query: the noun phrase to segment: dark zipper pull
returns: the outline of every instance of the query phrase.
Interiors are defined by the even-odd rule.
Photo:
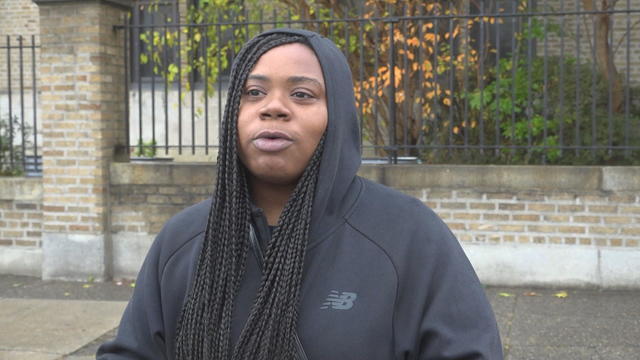
[[[295,342],[296,342],[296,346],[298,353],[299,359],[302,360],[308,360],[308,358],[305,352],[301,342],[297,334],[297,332],[294,332],[293,334]]]
[[[263,272],[264,260],[264,255],[263,255],[261,247],[257,238],[253,225],[249,224],[249,232],[250,244],[258,264],[259,270],[260,268],[261,273]]]

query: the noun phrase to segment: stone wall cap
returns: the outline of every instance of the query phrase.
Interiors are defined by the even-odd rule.
[[[407,189],[424,187],[435,188],[472,189],[491,191],[521,190],[532,191],[565,191],[574,192],[607,191],[620,192],[640,190],[640,167],[632,166],[609,167],[605,166],[571,166],[519,165],[423,165],[363,165],[359,174],[392,187]]]
[[[602,168],[603,176],[603,190],[608,191],[640,191],[640,166],[634,166],[614,167],[611,166]]]
[[[94,0],[94,1],[108,4],[129,9],[132,7],[132,0]],[[39,6],[47,4],[64,3],[71,3],[75,2],[80,3],[87,3],[87,0],[31,0]]]
[[[358,173],[364,177],[391,187],[404,189],[421,188],[439,188],[470,189],[492,191],[546,191],[597,192],[602,191],[621,192],[640,191],[640,167],[634,166],[615,167],[589,166],[502,165],[377,165],[363,165]],[[113,185],[138,184],[182,184],[201,185],[214,183],[216,165],[212,163],[151,162],[147,163],[111,163],[111,180]]]
[[[0,177],[0,200],[41,200],[42,196],[42,178],[10,177]]]
[[[127,185],[131,184],[138,185],[207,185],[215,183],[216,165],[212,163],[191,163],[169,162],[132,162],[128,163],[112,163],[110,169],[111,185]]]

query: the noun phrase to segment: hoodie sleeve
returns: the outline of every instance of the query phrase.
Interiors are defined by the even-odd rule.
[[[165,348],[165,339],[163,327],[159,277],[159,238],[163,235],[159,235],[147,255],[136,281],[136,287],[121,320],[115,339],[100,346],[97,353],[97,360],[136,359],[166,359]]]
[[[445,224],[430,210],[426,212],[417,210],[425,215],[425,226],[413,233],[411,244],[404,250],[403,261],[398,261],[400,280],[395,318],[398,352],[397,359],[442,360],[503,360],[502,348],[496,320],[483,288],[458,241]]]
[[[501,342],[495,318],[484,291],[472,267],[454,236],[448,231],[449,235],[440,248],[441,253],[436,256],[436,263],[429,291],[430,295],[419,326],[420,331],[418,340],[419,352],[418,359],[435,359],[498,360],[503,359]]]
[[[208,212],[212,202],[208,199],[186,209],[177,214],[168,221],[160,232],[149,250],[137,277],[135,290],[123,315],[115,339],[100,346],[97,353],[97,360],[144,359],[173,359],[174,341],[178,320],[197,261],[206,223]]]

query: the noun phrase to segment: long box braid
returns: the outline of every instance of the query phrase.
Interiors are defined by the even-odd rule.
[[[221,146],[218,157],[218,177],[214,200],[208,219],[204,242],[199,257],[195,277],[179,320],[176,342],[176,358],[180,360],[212,359],[227,360],[241,360],[294,359],[296,355],[294,340],[298,317],[297,309],[299,301],[303,267],[315,190],[324,143],[324,135],[321,140],[281,214],[276,228],[265,252],[263,277],[254,303],[236,346],[232,349],[230,344],[231,322],[235,299],[244,274],[248,247],[250,216],[250,201],[245,169],[239,160],[237,138],[237,121],[241,98],[248,75],[263,54],[277,46],[297,42],[307,44],[304,37],[282,33],[274,33],[264,36],[259,36],[246,43],[237,56],[232,67],[231,80],[222,126]]]

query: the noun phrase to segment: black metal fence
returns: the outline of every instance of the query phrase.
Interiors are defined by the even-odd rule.
[[[535,8],[530,1],[481,1],[461,12],[452,3],[398,7],[384,13],[345,9],[340,13],[345,18],[336,18],[333,10],[317,10],[306,19],[287,14],[242,11],[192,19],[193,23],[175,24],[161,14],[149,13],[150,25],[128,22],[122,27],[127,32],[126,41],[129,133],[130,147],[134,155],[152,157],[211,154],[217,147],[217,131],[223,112],[227,74],[232,58],[242,43],[261,31],[275,27],[307,28],[330,38],[342,49],[352,68],[365,158],[383,158],[395,163],[403,159],[429,163],[566,164],[640,164],[640,42],[640,9],[630,7],[630,2],[603,10],[584,9],[578,0],[572,9],[559,0],[539,2]]]
[[[0,39],[0,93],[0,175],[19,175],[36,176],[41,173],[41,158],[39,151],[37,111],[36,70],[36,50],[40,47],[36,42],[35,35],[27,38],[20,36],[6,36]]]

